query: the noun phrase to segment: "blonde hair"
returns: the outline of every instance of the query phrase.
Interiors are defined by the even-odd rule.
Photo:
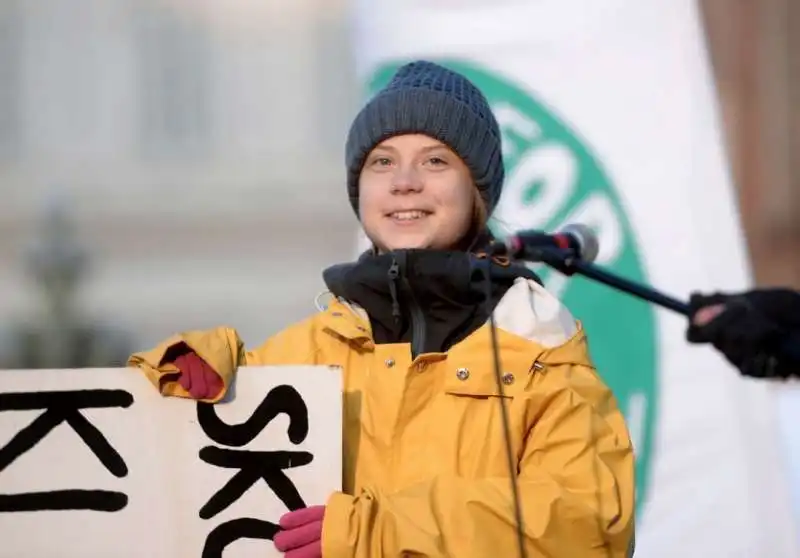
[[[477,240],[488,233],[489,213],[485,201],[481,195],[480,191],[477,187],[473,187],[473,206],[472,219],[464,237],[467,246],[471,246]]]
[[[476,187],[474,190],[474,199],[473,220],[474,226],[479,232],[483,232],[488,228],[489,214],[485,202],[480,194],[480,192]]]
[[[489,229],[489,213],[486,204],[477,187],[474,190],[474,206],[472,223],[466,237],[469,241],[474,255],[480,258],[490,257],[487,250],[489,247],[481,244],[476,246],[472,246],[482,238],[493,238]],[[492,255],[491,258],[495,263],[505,267],[510,265],[510,259],[504,256]],[[490,239],[489,245],[494,242]]]

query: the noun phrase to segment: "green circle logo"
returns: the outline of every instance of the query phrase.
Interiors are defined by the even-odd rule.
[[[482,90],[492,107],[502,131],[506,178],[503,196],[494,216],[493,228],[500,234],[519,229],[555,230],[568,223],[583,223],[592,227],[599,237],[601,252],[596,263],[627,278],[644,282],[646,274],[637,240],[614,186],[601,165],[579,134],[523,86],[482,67],[462,61],[442,60],[437,62],[466,76]],[[637,510],[639,514],[645,501],[650,473],[656,412],[657,366],[657,335],[654,309],[646,303],[579,276],[569,278],[545,268],[536,267],[550,291],[557,295],[583,324],[590,339],[593,359],[599,372],[615,394],[626,417],[637,455]],[[380,66],[371,74],[368,86],[371,94],[386,85],[402,61],[398,60]]]

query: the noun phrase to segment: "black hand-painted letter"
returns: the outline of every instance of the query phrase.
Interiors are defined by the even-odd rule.
[[[128,469],[123,459],[98,429],[81,414],[81,409],[98,408],[126,408],[133,404],[132,394],[122,390],[97,390],[10,393],[0,393],[0,411],[25,410],[45,410],[31,424],[20,431],[0,450],[0,472],[37,444],[51,431],[61,423],[69,424],[110,473],[119,478],[127,475]],[[74,510],[119,511],[127,505],[128,497],[120,492],[97,490],[58,490],[54,491],[17,494],[0,494],[0,512],[40,511],[47,510]]]
[[[207,463],[220,467],[239,469],[227,483],[211,497],[198,513],[202,519],[210,519],[233,504],[259,479],[263,479],[280,500],[291,510],[303,508],[306,504],[284,470],[309,464],[314,458],[309,452],[232,450],[205,446],[199,453],[200,458]],[[308,409],[300,394],[292,386],[282,385],[272,389],[258,406],[250,418],[241,424],[229,425],[219,418],[213,404],[199,402],[197,408],[198,421],[204,432],[213,440],[220,444],[231,447],[242,447],[254,440],[259,434],[277,415],[284,413],[289,417],[288,438],[295,445],[304,441],[308,433]],[[238,518],[218,525],[207,537],[202,558],[221,558],[223,550],[230,544],[241,538],[272,540],[279,527],[271,522],[250,518]]]
[[[242,538],[252,539],[271,540],[279,532],[279,527],[271,522],[250,518],[240,518],[227,521],[217,526],[209,533],[203,549],[201,558],[223,558],[223,552],[228,545]]]
[[[294,485],[285,473],[284,469],[308,465],[313,459],[313,455],[307,452],[265,451],[252,451],[224,449],[213,447],[205,447],[200,452],[200,458],[207,463],[220,467],[239,469],[227,483],[218,491],[209,500],[200,510],[200,517],[204,519],[212,518],[235,502],[259,479],[263,479],[280,500],[292,511],[305,507],[305,503]]]
[[[243,423],[236,425],[230,425],[222,421],[216,413],[215,405],[201,402],[197,405],[197,418],[202,429],[211,439],[220,444],[230,447],[241,447],[246,445],[256,438],[260,433],[278,414],[285,413],[289,418],[288,437],[291,442],[296,445],[304,441],[308,433],[308,410],[302,397],[293,387],[286,385],[281,385],[271,389],[250,417]]]

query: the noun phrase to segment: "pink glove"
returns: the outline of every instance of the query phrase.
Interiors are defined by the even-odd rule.
[[[273,541],[275,546],[279,551],[284,552],[286,558],[322,558],[322,552],[321,537],[325,506],[312,506],[284,514],[279,521],[280,530],[274,537]]]
[[[224,384],[220,376],[201,358],[195,352],[188,352],[177,357],[173,362],[180,372],[179,383],[190,395],[193,399],[211,399],[218,395],[223,388]]]

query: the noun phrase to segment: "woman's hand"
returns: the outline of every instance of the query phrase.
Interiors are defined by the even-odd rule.
[[[287,513],[280,518],[279,523],[281,530],[275,536],[273,542],[278,550],[285,553],[286,558],[321,558],[322,554],[321,540],[322,528],[325,511],[325,506],[312,506]]]
[[[759,378],[784,375],[776,357],[780,343],[787,335],[792,323],[798,321],[798,294],[784,289],[762,289],[736,294],[715,293],[710,295],[693,293],[689,303],[691,319],[686,335],[689,343],[710,343],[732,364],[747,376]]]
[[[177,357],[173,362],[180,372],[178,382],[190,395],[193,399],[212,399],[217,396],[224,386],[222,378],[201,358],[195,352],[188,352]]]

